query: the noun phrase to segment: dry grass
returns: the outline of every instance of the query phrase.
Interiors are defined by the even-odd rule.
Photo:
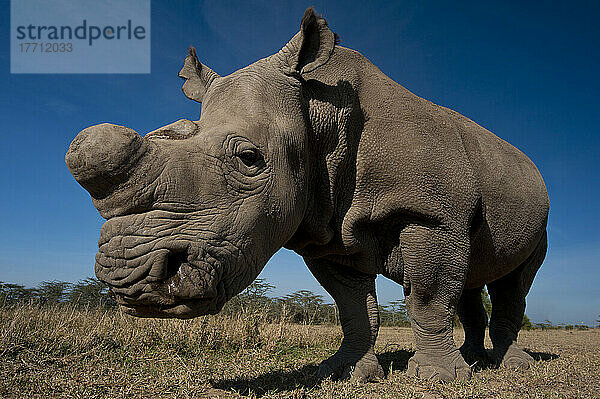
[[[538,361],[530,371],[517,371],[505,369],[479,371],[470,381],[459,381],[447,384],[431,383],[407,377],[405,372],[407,361],[414,351],[414,343],[410,330],[402,328],[382,328],[376,350],[388,374],[386,379],[377,383],[357,384],[346,382],[319,381],[316,377],[317,364],[335,351],[342,337],[338,327],[267,324],[261,316],[248,314],[235,317],[211,316],[188,321],[136,319],[114,311],[91,310],[85,311],[69,308],[43,309],[31,305],[0,309],[0,397],[132,397],[238,397],[349,398],[496,397],[519,398],[598,397],[600,385],[600,331],[544,331],[522,332],[520,342]],[[457,342],[462,342],[461,332],[457,331]]]

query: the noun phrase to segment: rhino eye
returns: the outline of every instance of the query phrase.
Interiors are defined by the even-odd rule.
[[[261,156],[259,152],[255,149],[246,149],[241,152],[238,156],[245,165],[249,167],[256,165],[261,159]]]

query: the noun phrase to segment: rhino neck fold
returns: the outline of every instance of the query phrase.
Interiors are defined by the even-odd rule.
[[[373,220],[372,210],[375,193],[372,188],[377,180],[376,172],[365,169],[364,160],[373,150],[372,145],[385,147],[386,143],[371,139],[367,142],[371,127],[370,120],[388,119],[392,121],[398,121],[397,109],[389,106],[389,102],[397,102],[401,105],[415,96],[403,87],[390,79],[358,52],[337,45],[329,62],[313,72],[303,75],[303,94],[306,104],[306,117],[309,127],[309,152],[314,155],[311,161],[309,181],[310,187],[308,207],[304,220],[295,235],[285,246],[308,258],[327,258],[337,263],[347,265],[365,273],[378,273],[383,267],[371,254],[385,251],[385,247],[371,228]],[[339,64],[350,66],[346,68],[338,68]],[[357,174],[361,180],[357,184]]]
[[[341,236],[342,224],[345,216],[352,205],[352,199],[356,181],[356,157],[364,123],[364,117],[357,91],[348,80],[340,80],[335,84],[329,85],[315,79],[304,81],[303,88],[307,104],[307,118],[309,122],[309,152],[314,155],[310,161],[311,165],[309,177],[309,203],[305,217],[299,229],[285,247],[296,251],[303,256],[312,257],[321,257],[327,255],[342,256],[354,252],[343,244]]]

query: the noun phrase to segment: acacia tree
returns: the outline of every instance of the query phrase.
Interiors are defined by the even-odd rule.
[[[322,320],[324,311],[325,310],[323,297],[308,290],[300,290],[280,298],[279,303],[286,308],[291,316],[292,321],[299,323],[310,324],[314,324]]]
[[[73,284],[67,296],[69,302],[79,306],[104,307],[108,307],[113,308],[117,306],[116,301],[110,296],[108,285],[101,281],[95,278],[86,278],[88,279],[81,280],[77,283]]]
[[[232,314],[240,312],[246,312],[250,311],[254,312],[259,311],[265,311],[270,318],[274,317],[274,300],[266,295],[275,288],[275,287],[262,278],[256,280],[243,291],[226,303],[223,311],[228,314]]]
[[[410,324],[409,318],[406,310],[405,299],[389,301],[387,306],[379,306],[380,314],[380,324],[383,326],[409,326]]]
[[[45,305],[55,305],[63,303],[67,300],[69,293],[72,287],[72,284],[67,282],[58,281],[44,281],[37,286],[34,290],[36,298],[40,304]]]
[[[26,288],[22,285],[6,283],[0,281],[0,305],[11,305],[16,303],[30,301],[36,299],[36,294],[35,289],[30,288]]]
[[[521,327],[521,328],[525,330],[533,330],[536,328],[525,313],[523,316]]]

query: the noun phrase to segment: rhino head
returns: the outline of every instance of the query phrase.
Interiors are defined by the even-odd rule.
[[[183,91],[188,98],[203,103],[199,121],[181,120],[141,136],[132,129],[110,124],[95,125],[81,131],[73,141],[66,155],[66,163],[73,176],[90,194],[94,205],[107,221],[102,227],[95,267],[97,277],[109,285],[117,301],[131,314],[144,317],[168,317],[187,318],[218,312],[227,301],[240,292],[254,280],[271,256],[283,246],[301,247],[311,240],[299,238],[300,226],[310,226],[309,204],[314,202],[310,181],[315,151],[304,86],[306,74],[327,63],[335,48],[335,37],[326,24],[312,9],[307,9],[301,24],[301,29],[281,51],[223,78],[197,60],[195,50],[191,48],[179,76],[185,79]],[[326,229],[309,233],[318,241],[329,240],[331,233]]]

